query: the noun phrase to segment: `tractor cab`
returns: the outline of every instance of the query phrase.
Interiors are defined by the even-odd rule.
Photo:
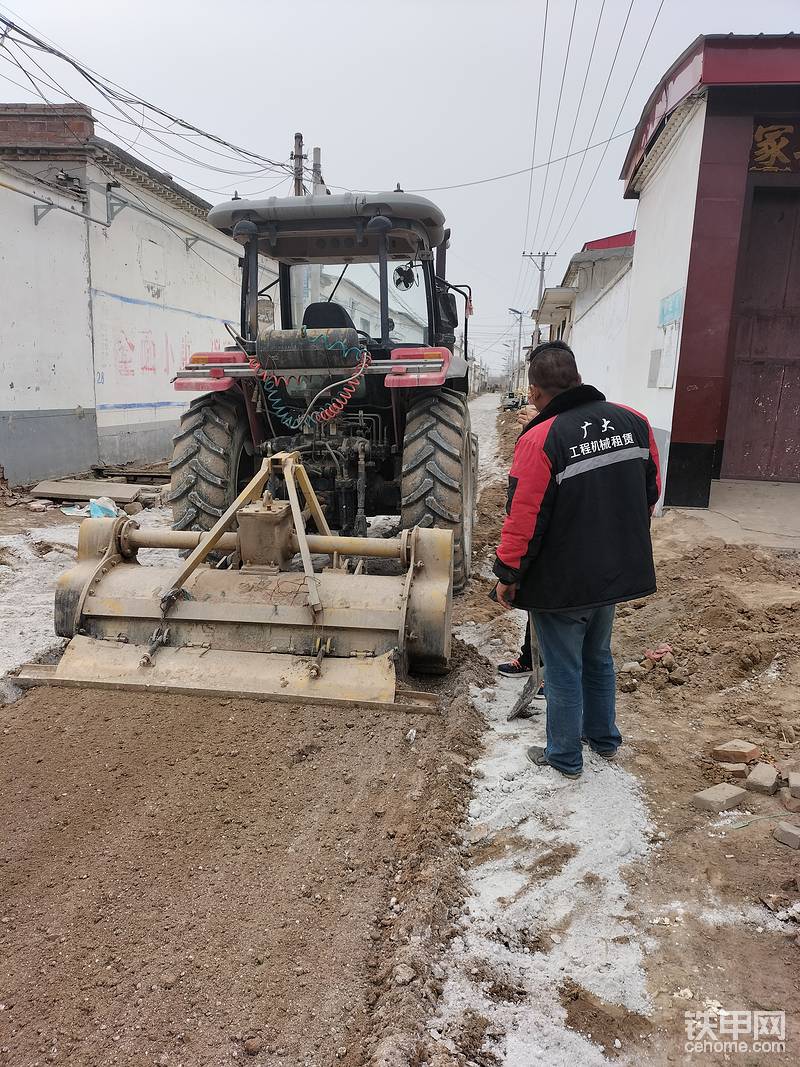
[[[443,267],[447,237],[442,211],[425,198],[397,192],[377,195],[347,194],[231,201],[211,209],[209,221],[241,243],[246,251],[242,282],[242,337],[255,341],[259,327],[259,297],[262,301],[262,321],[269,320],[270,311],[282,330],[343,328],[356,330],[371,352],[379,356],[398,346],[442,346],[453,349],[458,318],[454,292],[442,276],[437,278],[433,255],[438,251],[438,267]],[[259,256],[275,262],[278,276],[261,286]],[[265,307],[264,297],[271,299],[272,308]]]
[[[207,529],[250,480],[262,459],[284,451],[299,452],[332,528],[361,536],[367,531],[367,516],[399,514],[403,528],[419,525],[453,529],[455,588],[461,588],[468,577],[477,445],[469,430],[466,314],[462,350],[456,342],[458,294],[471,310],[469,286],[453,286],[445,277],[448,232],[442,211],[426,198],[398,191],[389,193],[298,196],[257,200],[234,199],[211,209],[208,220],[243,246],[241,312],[238,331],[229,326],[233,343],[223,352],[195,353],[176,377],[175,388],[200,393],[182,417],[173,455],[171,497],[177,529]]]

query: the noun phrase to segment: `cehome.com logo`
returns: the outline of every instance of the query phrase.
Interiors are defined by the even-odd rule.
[[[786,1052],[785,1035],[785,1011],[766,1011],[724,1010],[717,1011],[685,1012],[685,1025],[687,1040],[684,1047],[687,1054],[691,1054],[780,1053]]]

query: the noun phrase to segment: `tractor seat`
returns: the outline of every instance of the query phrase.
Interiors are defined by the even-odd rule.
[[[344,306],[334,302],[324,301],[309,304],[306,308],[303,315],[302,324],[307,327],[323,329],[327,328],[356,329],[353,321]]]

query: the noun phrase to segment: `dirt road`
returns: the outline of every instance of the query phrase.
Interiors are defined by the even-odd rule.
[[[800,568],[797,555],[732,546],[697,535],[691,518],[671,514],[654,525],[660,589],[644,606],[620,609],[616,654],[620,664],[665,640],[673,646],[682,684],[656,669],[619,698],[625,745],[615,766],[590,758],[578,784],[526,766],[523,747],[541,738],[544,718],[505,722],[521,683],[496,677],[493,663],[518,647],[521,618],[489,602],[486,570],[502,519],[502,469],[515,435],[512,417],[503,417],[496,435],[496,397],[485,395],[471,405],[483,452],[475,577],[456,608],[460,635],[454,672],[438,685],[446,718],[270,705],[254,702],[38,690],[0,709],[2,844],[0,872],[0,1063],[189,1067],[225,1064],[404,1067],[570,1067],[619,1062],[650,1065],[724,1062],[720,1056],[686,1058],[685,1011],[783,1010],[788,1013],[787,1051],[751,1060],[771,1066],[798,1062],[798,855],[770,838],[776,818],[790,818],[781,797],[750,794],[741,809],[720,815],[694,811],[690,795],[725,776],[708,755],[713,742],[740,735],[759,744],[767,761],[798,757],[800,730]],[[20,565],[39,567],[29,619],[18,605],[13,624],[24,631],[25,651],[48,636],[37,606],[50,603],[47,585],[69,557],[70,537],[14,529],[0,565],[0,592],[18,588]]]

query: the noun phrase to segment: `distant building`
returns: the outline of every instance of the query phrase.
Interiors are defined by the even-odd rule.
[[[631,231],[586,243],[581,251],[571,258],[561,286],[544,290],[539,322],[550,327],[550,336],[567,340],[579,354],[581,373],[587,382],[600,384],[610,400],[623,400],[625,386],[622,380],[627,333],[631,271],[633,261],[635,233]]]
[[[585,356],[597,385],[612,396],[645,412],[653,423],[666,470],[665,503],[705,507],[715,478],[800,482],[800,213],[800,36],[714,36],[699,37],[673,64],[650,95],[632,139],[622,172],[626,197],[639,199],[632,266],[602,291],[592,311],[597,329],[593,342],[578,333],[578,294],[571,315],[572,336],[581,362]],[[624,351],[620,349],[620,307],[627,304]],[[568,272],[564,284],[578,289],[582,283]],[[596,354],[603,348],[609,354],[605,371]]]
[[[229,341],[223,322],[239,323],[239,245],[207,224],[208,203],[128,152],[95,136],[92,112],[82,105],[0,104],[0,286],[3,314],[0,360],[0,463],[12,484],[87,469],[92,462],[163,458],[188,395],[173,392],[169,381],[191,351],[221,349]]]

